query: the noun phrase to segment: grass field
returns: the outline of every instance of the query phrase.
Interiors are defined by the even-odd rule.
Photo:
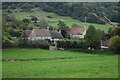
[[[21,59],[31,60],[29,61],[19,61],[13,62],[7,61],[3,61],[2,65],[3,67],[3,78],[117,78],[118,76],[118,55],[97,54],[93,54],[76,51],[75,52],[70,50],[64,51],[53,51],[38,49],[5,49],[4,48],[2,57],[4,60],[13,59]]]
[[[72,24],[77,24],[81,26],[82,28],[85,24],[85,23],[75,19],[69,18],[71,17],[64,16],[60,16],[54,13],[49,13],[51,12],[47,13],[49,12],[45,12],[37,8],[33,9],[33,12],[20,12],[19,9],[15,10],[12,10],[16,12],[14,12],[9,14],[9,15],[13,15],[17,18],[15,19],[22,20],[30,17],[27,16],[33,15],[36,16],[39,20],[38,19],[38,23],[39,21],[45,19],[43,20],[49,21],[49,24],[54,27],[58,27],[57,26],[59,20],[64,21],[67,25],[67,26],[71,27]],[[86,23],[87,28],[89,25],[93,25],[93,26],[97,28],[95,29],[101,29],[105,31],[108,31],[109,27],[113,27],[109,25],[96,24],[94,23]],[[47,16],[51,16],[54,18],[47,18]]]

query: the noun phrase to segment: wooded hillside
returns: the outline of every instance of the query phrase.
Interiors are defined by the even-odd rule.
[[[31,2],[27,3],[29,2],[25,3],[23,3],[19,2],[21,3],[16,2],[12,3],[11,2],[9,3],[3,3],[2,9],[14,9],[19,8],[24,10],[25,11],[32,11],[32,9],[38,7],[44,11],[48,12],[52,12],[56,13],[61,16],[69,16],[75,19],[82,21],[84,21],[84,17],[86,16],[87,18],[87,22],[95,23],[104,24],[104,22],[103,22],[98,19],[96,21],[96,17],[90,13],[93,12],[102,17],[105,16],[109,18],[112,22],[119,22],[118,17],[118,12],[119,4],[116,2],[112,3],[114,2],[104,2],[106,3],[98,2],[100,3],[96,2],[92,3],[88,2],[90,3],[76,2],[73,3],[69,2],[52,2],[54,3],[50,2],[36,2],[32,3],[34,2],[30,3]]]

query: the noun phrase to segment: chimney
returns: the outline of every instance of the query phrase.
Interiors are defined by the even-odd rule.
[[[49,30],[49,25],[47,28],[48,32]]]
[[[85,25],[84,28],[85,31],[87,29]]]
[[[59,33],[61,33],[61,30],[58,30]]]

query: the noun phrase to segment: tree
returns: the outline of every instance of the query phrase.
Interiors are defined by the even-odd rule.
[[[28,40],[25,30],[21,35],[21,36],[22,37],[18,38],[18,43],[19,41],[18,45],[19,47],[26,48],[28,44]]]
[[[102,40],[106,40],[107,38],[105,31],[104,31],[100,29],[96,30],[98,31],[98,35],[99,33]]]
[[[21,25],[20,28],[20,29],[25,30],[32,30],[33,28],[33,26],[31,26],[28,24],[25,23]]]
[[[118,28],[116,27],[112,28],[109,32],[110,32],[111,37],[117,35],[119,35],[120,37],[120,23],[116,26],[118,26]]]
[[[54,27],[50,26],[49,29],[51,31],[55,30],[54,29]]]
[[[7,32],[13,37],[15,37],[16,32],[15,29],[14,29],[10,27],[8,28],[7,28],[6,32]]]
[[[120,54],[120,36],[117,35],[117,36],[112,37],[111,40],[109,48],[116,54]]]
[[[38,27],[45,28],[46,28],[50,25],[49,24],[46,20],[42,20],[39,22],[34,24]]]
[[[23,21],[24,23],[28,23],[29,25],[30,21],[29,19],[23,19]]]
[[[13,38],[11,37],[9,33],[3,31],[2,34],[3,35],[2,38],[2,48],[7,48],[12,47],[12,42]]]
[[[9,15],[5,16],[6,21],[8,22],[12,22],[16,20],[15,16],[9,16],[11,15],[7,16]]]
[[[100,38],[101,40],[100,35],[94,27],[95,26],[90,25],[86,32],[85,39],[87,47],[91,47],[89,48],[93,49],[91,48],[98,49],[100,48],[101,41]]]
[[[34,16],[30,19],[33,21],[35,22],[33,23],[37,23],[38,19],[38,18]]]
[[[72,27],[81,27],[77,24],[72,24],[71,28]]]
[[[64,22],[60,21],[59,22],[57,25],[59,30],[61,30],[61,34],[62,34],[64,38],[68,38],[69,37],[68,30],[68,26],[66,26],[66,24]]]

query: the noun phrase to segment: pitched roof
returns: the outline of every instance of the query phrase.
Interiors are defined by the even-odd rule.
[[[25,30],[26,36],[30,36],[30,35],[32,31],[33,30]]]
[[[52,38],[57,39],[63,39],[63,37],[61,33],[57,32],[50,32]]]
[[[101,42],[101,46],[109,46],[110,42],[110,40],[105,40]]]
[[[34,29],[35,35],[38,36],[51,36],[50,32],[46,29]]]
[[[84,28],[70,28],[70,34],[83,34],[84,32]]]

